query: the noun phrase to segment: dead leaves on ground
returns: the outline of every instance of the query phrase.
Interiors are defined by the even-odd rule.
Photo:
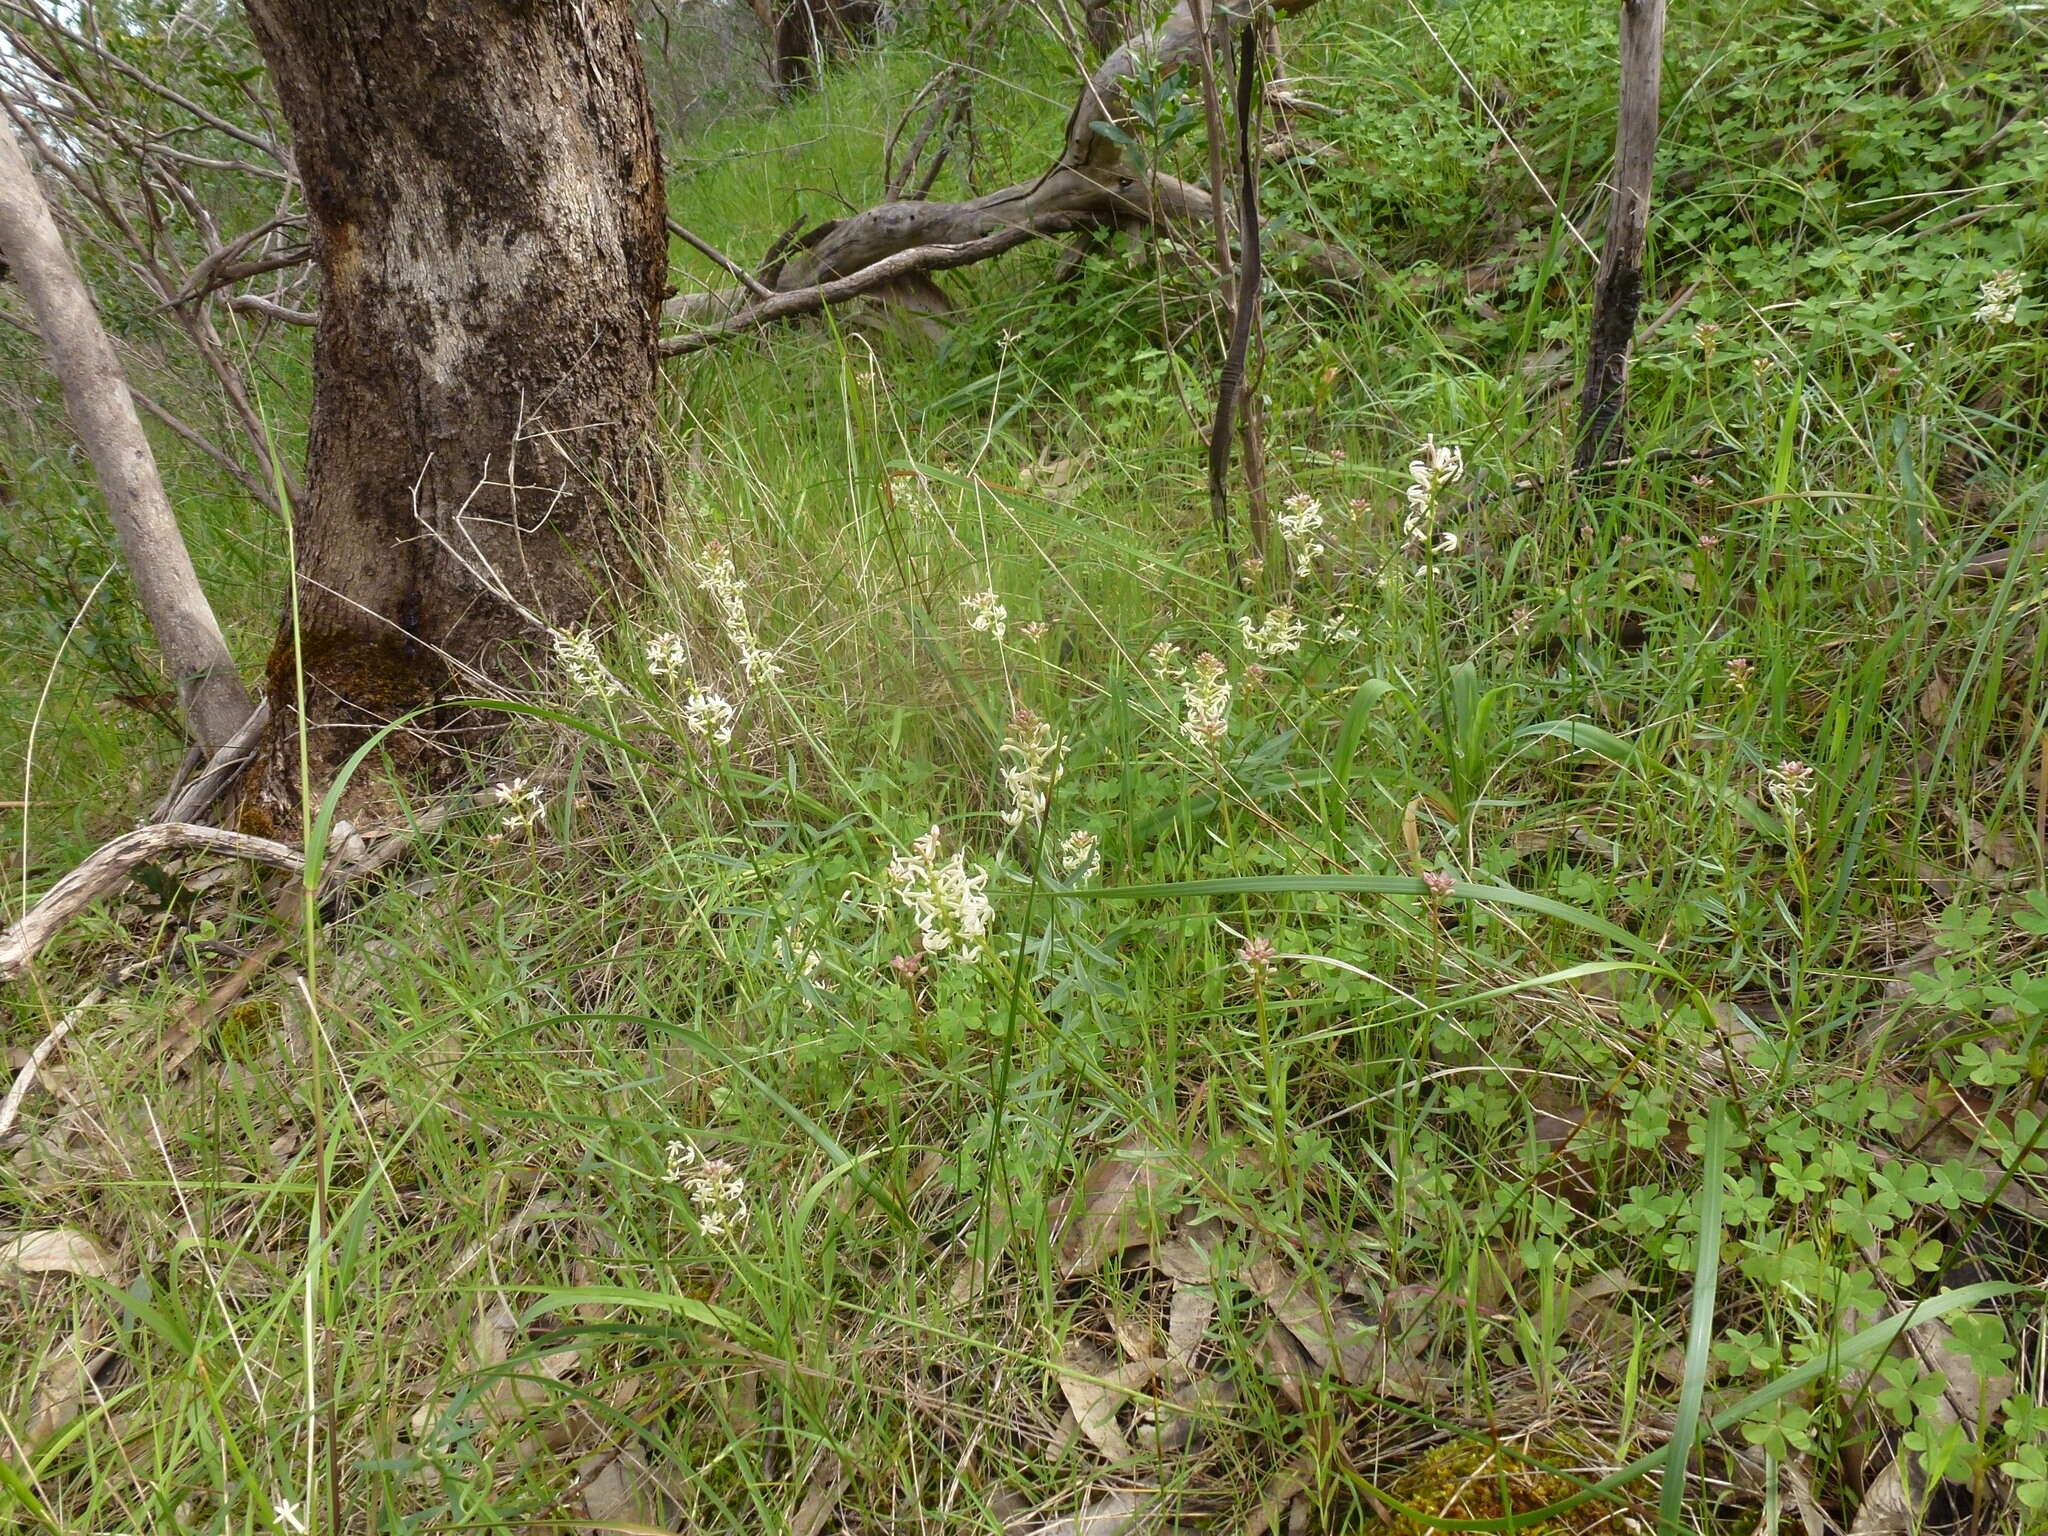
[[[1442,1402],[1454,1383],[1436,1357],[1436,1325],[1448,1306],[1434,1286],[1388,1287],[1358,1258],[1318,1231],[1286,1245],[1239,1216],[1201,1209],[1203,1145],[1170,1150],[1134,1136],[1089,1166],[1071,1191],[1054,1202],[1047,1258],[1058,1280],[1087,1289],[1052,1374],[1066,1409],[1057,1444],[1087,1447],[1110,1474],[1158,1473],[1161,1456],[1193,1453],[1228,1429],[1248,1364],[1287,1411],[1300,1413],[1331,1387],[1419,1406]],[[1121,1503],[1099,1500],[1056,1522],[1014,1528],[1034,1532],[1112,1529],[1144,1515]]]

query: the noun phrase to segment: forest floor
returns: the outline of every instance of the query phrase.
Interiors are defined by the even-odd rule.
[[[0,1522],[56,1531],[1129,1531],[1727,1531],[2048,1530],[2048,733],[2048,494],[2048,142],[2037,9],[1951,0],[1675,6],[1646,323],[1632,374],[1632,460],[1594,487],[1564,477],[1614,104],[1612,9],[1563,0],[1481,0],[1431,13],[1359,0],[1284,28],[1291,91],[1336,109],[1273,122],[1264,197],[1277,222],[1356,250],[1368,276],[1342,294],[1275,272],[1259,381],[1273,540],[1250,597],[1229,581],[1204,499],[1202,436],[1219,354],[1214,287],[1181,252],[1105,244],[1058,287],[1052,248],[947,277],[961,307],[938,342],[847,313],[677,362],[666,407],[676,510],[646,584],[556,696],[527,696],[478,799],[314,924],[251,876],[170,864],[80,922],[0,1004],[13,1064],[68,1019],[0,1158]],[[131,609],[93,589],[107,558],[55,420],[4,447],[23,532],[0,557],[7,919],[95,843],[145,814],[176,763]],[[751,255],[792,219],[876,196],[883,138],[930,65],[907,39],[793,105],[670,146],[673,212],[704,237]],[[278,531],[173,455],[201,564],[254,672],[282,589]],[[1072,76],[1057,48],[1012,42],[980,83],[977,187],[1030,174],[1059,133]],[[1199,171],[1184,82],[1156,82],[1146,148],[1160,164]],[[270,407],[288,434],[303,408],[303,358],[276,358]]]

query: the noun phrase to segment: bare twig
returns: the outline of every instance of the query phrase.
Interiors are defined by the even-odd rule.
[[[769,298],[772,292],[735,260],[711,245],[672,218],[665,220],[669,232],[718,265],[759,298]]]
[[[278,842],[206,826],[183,823],[163,823],[137,829],[108,842],[62,878],[20,920],[0,936],[0,984],[15,979],[62,927],[97,899],[120,885],[137,866],[172,853],[199,851],[245,859],[297,873],[305,867],[300,851]]]
[[[253,759],[257,742],[271,712],[268,699],[259,702],[249,718],[235,735],[216,752],[201,772],[188,783],[172,789],[149,818],[152,824],[194,822],[212,807]]]
[[[96,986],[85,998],[68,1010],[32,1050],[0,1104],[0,1147],[6,1144],[19,1113],[42,1068],[76,1024],[102,997],[102,989]]]

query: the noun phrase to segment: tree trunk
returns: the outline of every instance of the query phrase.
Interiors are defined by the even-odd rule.
[[[209,755],[230,740],[253,709],[185,547],[115,352],[5,115],[0,115],[0,244],[29,303],[63,389],[68,414],[95,467],[139,602],[154,631],[166,668],[175,680],[184,720],[197,746]]]
[[[1642,266],[1653,183],[1654,158],[1658,132],[1662,42],[1667,0],[1623,0],[1620,21],[1620,96],[1617,143],[1608,227],[1596,284],[1575,465],[1581,475],[1619,454],[1625,441],[1624,409],[1628,356],[1642,301]]]
[[[303,670],[308,761],[315,794],[377,726],[533,664],[550,628],[583,622],[602,594],[633,583],[627,535],[659,510],[655,443],[656,327],[666,272],[665,201],[643,70],[627,0],[471,0],[447,6],[408,0],[245,0],[292,132],[322,281],[305,499],[295,508],[296,616],[288,609],[267,673],[274,713],[243,796],[244,829],[278,837],[299,825],[299,669]],[[454,761],[444,747],[487,734],[491,722],[441,709],[390,744],[398,766],[436,776]],[[351,803],[359,818],[376,810],[360,784]]]
[[[755,12],[769,32],[771,85],[785,99],[801,87],[815,82],[827,55],[871,39],[882,10],[877,0],[754,0]]]

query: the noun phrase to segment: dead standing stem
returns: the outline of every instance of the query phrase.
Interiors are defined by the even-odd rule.
[[[1651,198],[1658,126],[1662,44],[1667,0],[1623,0],[1620,18],[1620,98],[1615,163],[1607,232],[1597,279],[1575,461],[1576,471],[1583,475],[1623,450],[1625,439],[1624,410],[1628,356],[1642,301],[1642,267]]]

